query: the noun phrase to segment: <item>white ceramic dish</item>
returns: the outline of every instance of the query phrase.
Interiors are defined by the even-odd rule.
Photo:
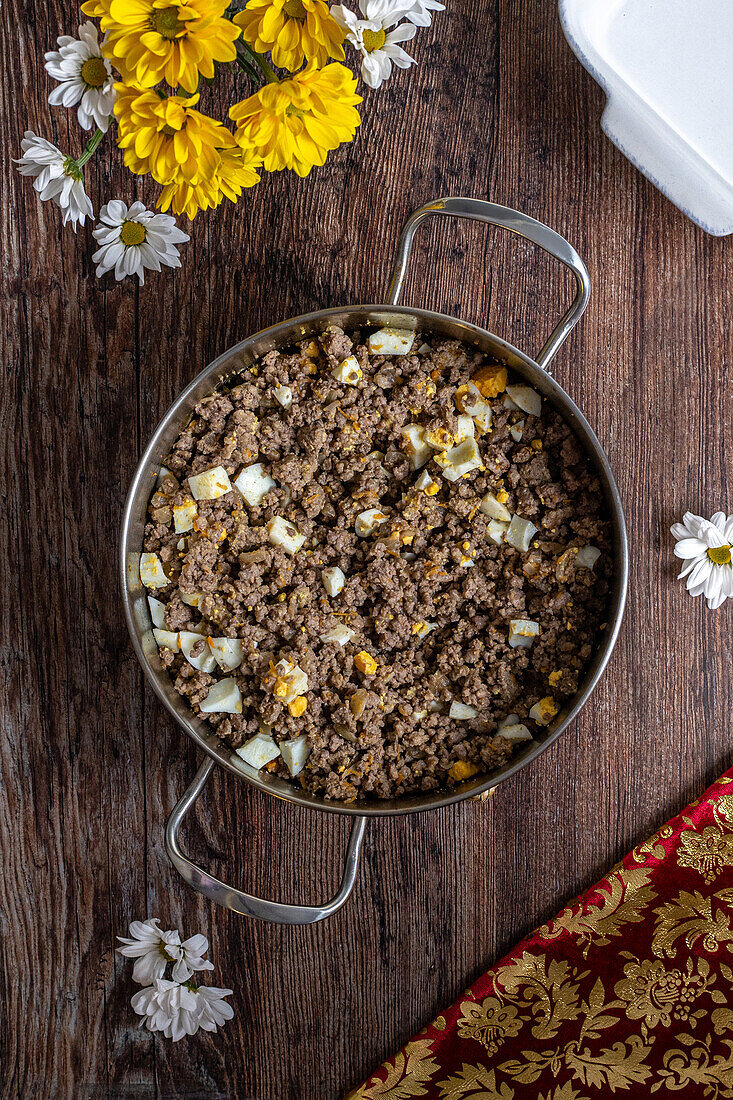
[[[635,166],[695,223],[710,234],[721,236],[733,233],[733,0],[559,0],[560,19],[571,48],[606,93],[607,101],[602,120],[603,131]]]

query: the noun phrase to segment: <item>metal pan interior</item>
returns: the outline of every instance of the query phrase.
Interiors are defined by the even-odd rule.
[[[551,376],[515,347],[477,326],[428,310],[378,305],[365,305],[318,311],[272,326],[240,342],[208,365],[178,397],[158,425],[133,477],[123,516],[120,546],[121,591],[125,615],[135,652],[156,695],[196,744],[222,766],[265,793],[302,806],[349,815],[382,816],[410,813],[449,805],[491,789],[540,755],[557,738],[584,705],[608,662],[620,629],[626,597],[628,573],[628,551],[623,511],[617,487],[604,451],[580,410]],[[476,777],[451,790],[382,801],[346,803],[333,802],[310,793],[285,780],[255,771],[219,740],[207,722],[196,716],[176,689],[158,657],[145,591],[138,577],[147,505],[163,460],[190,417],[197,402],[264,353],[321,332],[329,323],[348,328],[371,325],[419,329],[460,340],[499,359],[542,393],[558,409],[583,444],[603,486],[613,530],[615,568],[603,640],[574,698],[563,708],[544,734],[516,752],[504,767]]]

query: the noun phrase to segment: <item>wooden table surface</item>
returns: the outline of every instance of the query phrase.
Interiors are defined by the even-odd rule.
[[[553,3],[541,0],[455,0],[412,44],[420,64],[365,100],[359,136],[307,179],[270,175],[238,205],[198,217],[179,272],[151,275],[145,286],[95,279],[90,231],[62,231],[57,209],[40,202],[10,164],[26,125],[74,151],[80,147],[76,119],[48,106],[42,54],[78,25],[69,0],[4,6],[1,133],[4,150],[2,239],[2,545],[3,615],[0,823],[3,857],[0,1094],[5,1098],[222,1097],[251,1100],[337,1100],[513,944],[704,788],[730,762],[730,606],[711,614],[677,583],[668,526],[688,508],[706,514],[729,508],[731,460],[724,441],[733,413],[727,367],[733,352],[731,242],[704,235],[667,202],[600,134],[601,93],[566,47]],[[446,194],[484,197],[519,208],[563,233],[587,260],[594,291],[585,319],[556,360],[555,376],[584,410],[609,455],[625,505],[631,552],[630,604],[611,665],[583,714],[545,755],[501,786],[490,801],[370,824],[357,886],[343,911],[318,927],[282,928],[256,923],[211,905],[183,886],[165,857],[165,820],[197,768],[197,753],[147,689],[128,640],[117,589],[116,544],[125,491],[149,433],[176,394],[214,356],[251,331],[304,311],[383,297],[399,228],[414,207]],[[528,245],[479,225],[444,222],[421,237],[405,299],[483,324],[532,354],[538,350],[571,294],[570,280]],[[199,803],[185,842],[206,867],[235,883],[283,900],[320,901],[338,882],[349,822],[275,802],[220,772]],[[131,967],[113,949],[130,920],[149,916],[210,937],[217,984],[232,986],[235,1017],[221,1032],[172,1043],[139,1029],[130,1007]],[[95,208],[112,197],[154,199],[154,189],[125,173],[112,143],[87,176]],[[224,112],[226,87],[209,99],[210,113]]]

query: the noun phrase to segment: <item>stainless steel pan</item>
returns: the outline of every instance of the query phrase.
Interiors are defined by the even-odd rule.
[[[550,363],[587,306],[590,285],[586,268],[571,245],[549,228],[519,212],[475,199],[446,198],[425,205],[410,217],[399,240],[394,272],[385,305],[367,305],[321,310],[277,324],[243,340],[206,367],[179,396],[158,425],[133,477],[124,512],[120,549],[122,600],[133,645],[147,678],[163,704],[207,757],[168,821],[165,840],[171,861],[188,884],[214,901],[240,913],[264,920],[293,924],[314,923],[334,913],[346,902],[354,884],[362,839],[368,818],[412,813],[448,805],[491,789],[539,756],[556,739],[584,705],[608,661],[618,635],[626,597],[628,565],[625,525],[620,498],[606,455],[587,421],[569,396],[547,373]],[[159,659],[144,589],[139,582],[139,563],[147,506],[163,459],[189,419],[197,402],[212,392],[220,382],[270,350],[316,334],[333,322],[345,328],[369,325],[419,328],[466,342],[499,359],[536,388],[561,412],[584,446],[602,483],[613,528],[615,569],[606,629],[600,646],[576,696],[541,736],[520,749],[503,768],[464,782],[459,788],[389,801],[346,804],[328,801],[280,778],[255,771],[227,748],[177,693]],[[484,329],[433,311],[398,305],[414,232],[430,215],[462,217],[486,222],[527,238],[567,266],[575,276],[577,289],[574,301],[535,359]],[[216,763],[266,794],[307,808],[352,816],[353,822],[340,889],[327,904],[316,906],[288,905],[256,897],[226,884],[193,863],[180,849],[179,832],[182,820],[199,795]]]

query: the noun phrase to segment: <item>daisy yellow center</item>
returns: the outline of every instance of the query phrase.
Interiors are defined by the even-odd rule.
[[[128,247],[141,245],[145,240],[147,235],[145,227],[141,223],[132,221],[125,221],[122,226],[120,234],[120,239],[125,246]]]
[[[186,24],[178,19],[178,10],[175,6],[162,9],[158,9],[153,13],[151,21],[153,28],[164,38],[171,40],[177,37],[181,31],[185,30]]]
[[[370,53],[381,48],[384,44],[386,39],[386,33],[384,29],[376,31],[368,29],[363,33],[363,41],[365,49]]]
[[[730,565],[732,560],[731,549],[731,545],[727,544],[719,547],[712,547],[707,549],[707,555],[710,561],[717,565]]]
[[[305,20],[307,15],[306,10],[302,1],[303,0],[287,0],[283,7],[283,11],[289,18],[301,20]]]
[[[103,57],[91,57],[84,62],[81,68],[80,74],[82,79],[87,86],[96,88],[101,86],[106,82],[108,75]]]

